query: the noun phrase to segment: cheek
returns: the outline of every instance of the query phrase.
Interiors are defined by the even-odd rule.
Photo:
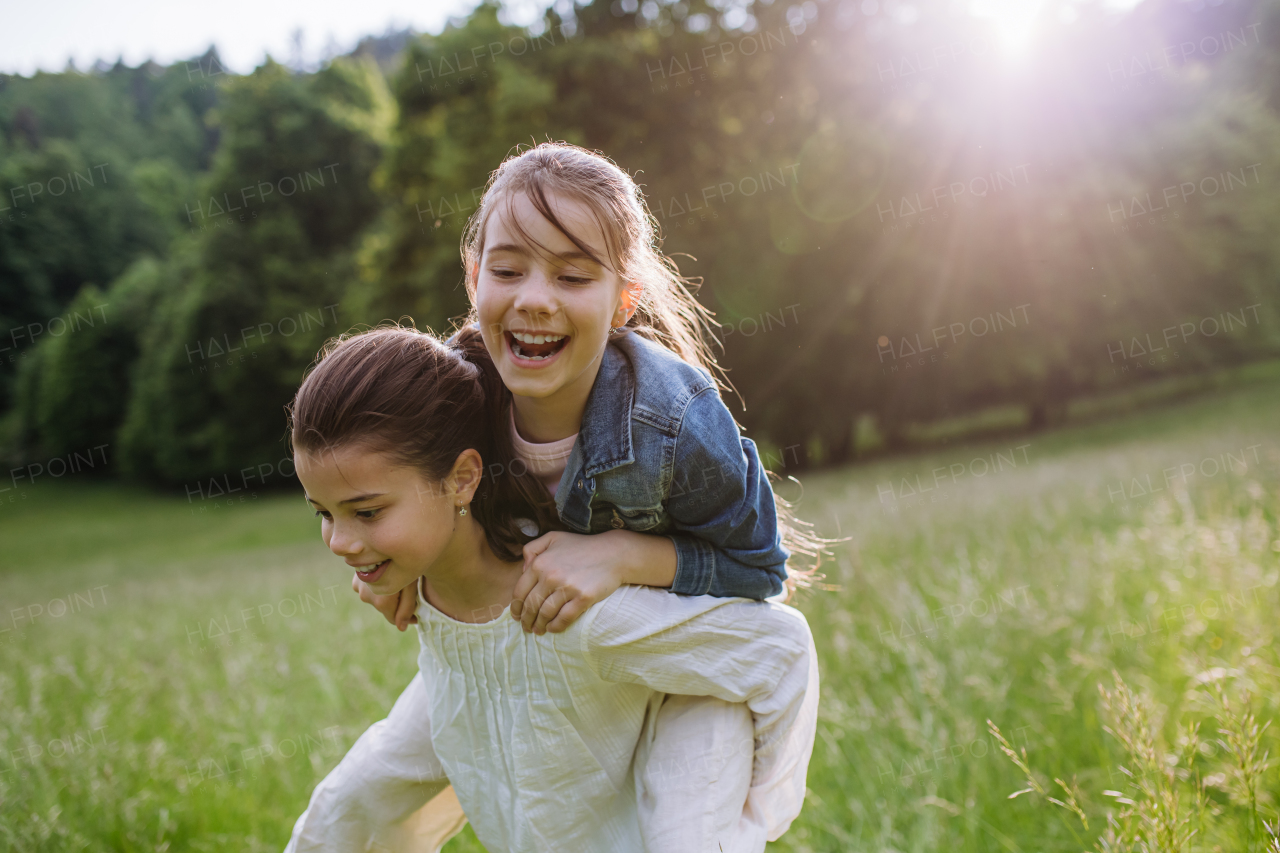
[[[602,300],[596,299],[588,303],[580,305],[574,323],[578,330],[579,334],[591,339],[603,339],[607,337],[609,328],[613,325],[613,305],[605,304]]]
[[[504,310],[503,301],[497,292],[495,288],[482,279],[477,286],[474,299],[474,305],[478,314],[482,317],[491,316]]]

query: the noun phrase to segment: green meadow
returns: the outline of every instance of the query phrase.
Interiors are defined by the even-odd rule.
[[[1280,380],[1264,375],[1236,388],[1073,424],[1053,432],[1002,436],[805,476],[781,489],[826,537],[847,537],[826,565],[823,585],[798,596],[818,640],[822,665],[821,714],[804,813],[772,851],[907,851],[1267,850],[1280,779],[1274,766],[1280,675],[1274,639],[1280,602]],[[280,851],[315,785],[370,723],[382,718],[415,670],[416,635],[398,633],[349,591],[349,572],[319,541],[318,524],[297,495],[262,493],[219,504],[70,479],[0,493],[0,851]],[[449,853],[480,850],[469,830],[446,847]],[[1018,757],[1005,755],[988,719]]]

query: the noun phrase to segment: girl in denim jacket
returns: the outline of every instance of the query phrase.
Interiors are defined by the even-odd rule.
[[[787,570],[792,550],[812,556],[818,543],[781,513],[753,440],[743,437],[720,397],[705,339],[709,313],[688,294],[685,281],[657,248],[653,220],[634,181],[605,158],[569,144],[546,143],[507,160],[495,173],[463,237],[462,253],[473,308],[467,331],[478,330],[512,397],[516,450],[551,492],[553,520],[570,532],[550,532],[525,547],[525,573],[512,613],[534,632],[563,630],[586,608],[627,583],[666,588],[678,594],[763,599],[780,593],[805,574]],[[413,599],[407,593],[399,603],[375,598],[356,577],[352,583],[402,630],[412,621]],[[526,473],[493,469],[494,478]]]
[[[743,437],[719,394],[705,340],[709,315],[689,294],[673,263],[658,251],[653,219],[635,182],[605,158],[574,146],[549,142],[510,158],[496,171],[463,237],[462,254],[474,312],[456,338],[480,335],[512,397],[510,430],[520,465],[487,467],[487,478],[536,476],[546,487],[545,503],[536,510],[542,535],[524,545],[524,571],[514,593],[510,614],[534,634],[563,632],[585,611],[626,584],[663,588],[679,594],[766,599],[794,585],[786,563],[794,550],[812,555],[815,542],[782,519],[753,441]],[[723,711],[711,697],[670,697],[658,712],[651,773],[639,784],[653,850],[701,851],[702,846],[678,820],[664,826],[663,815],[680,813],[684,800],[701,795],[692,774],[670,774],[664,767],[699,765],[714,780],[727,755],[690,756],[690,737]],[[364,774],[370,780],[385,770],[383,784],[411,784],[415,734],[403,726],[396,734],[385,730]],[[416,590],[381,597],[372,582],[377,570],[357,573],[352,585],[402,630],[418,619]],[[443,795],[415,817],[428,849],[462,825],[456,802]],[[406,706],[422,691],[411,685],[396,707],[399,720],[413,718]],[[770,824],[770,841],[784,832],[794,813]]]

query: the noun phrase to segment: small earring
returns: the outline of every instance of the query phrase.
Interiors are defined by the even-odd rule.
[[[465,516],[469,513],[465,506],[459,505],[459,510],[458,514],[461,516]]]

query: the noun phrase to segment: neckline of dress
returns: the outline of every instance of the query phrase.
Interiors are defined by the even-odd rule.
[[[510,617],[511,607],[509,603],[496,618],[482,622],[468,622],[456,619],[440,610],[430,603],[425,596],[423,589],[424,578],[420,577],[415,585],[418,602],[417,610],[420,614],[425,607],[428,617],[434,621],[440,622],[468,630],[483,629],[505,621],[514,622]]]

